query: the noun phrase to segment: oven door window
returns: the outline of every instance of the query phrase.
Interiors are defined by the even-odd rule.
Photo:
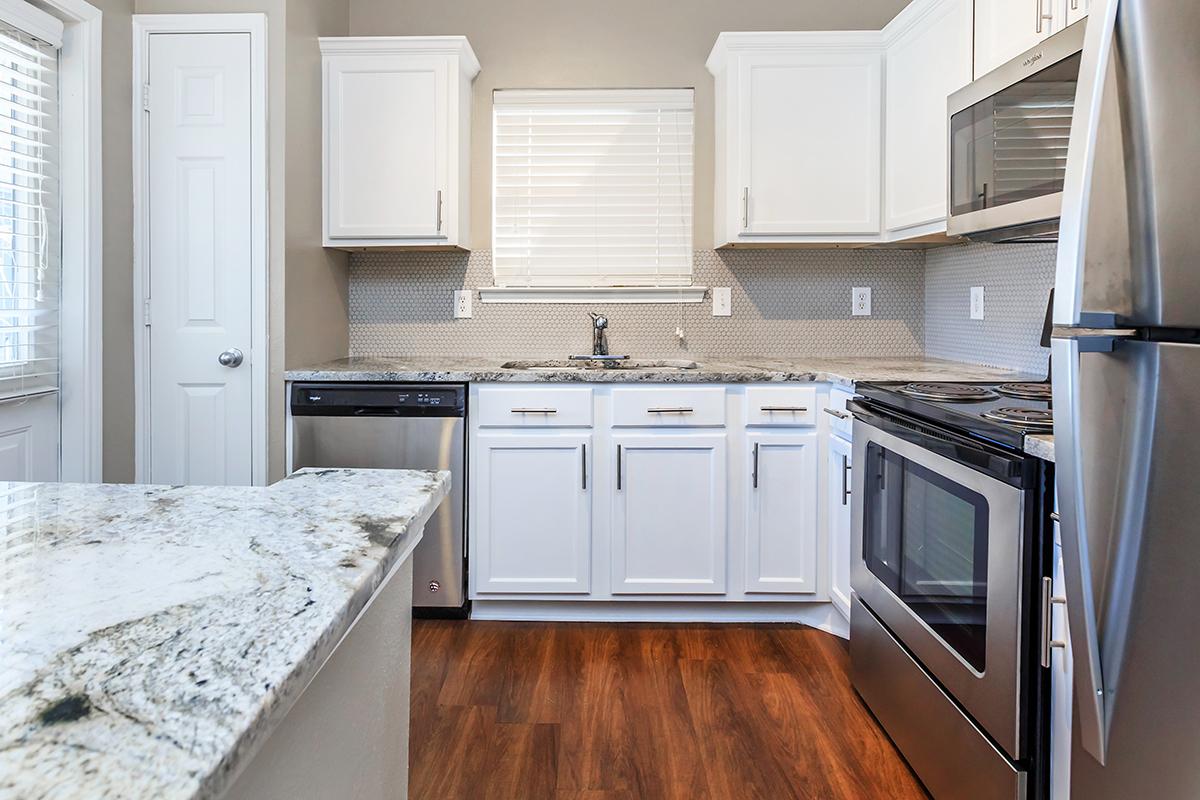
[[[869,570],[950,648],[979,673],[984,672],[986,661],[987,569],[989,508],[984,496],[872,442],[867,447],[864,506],[863,556]]]

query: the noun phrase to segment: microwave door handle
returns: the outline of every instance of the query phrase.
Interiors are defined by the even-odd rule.
[[[1106,80],[1113,58],[1118,0],[1093,0],[1093,8],[1089,15],[1081,58],[1064,178],[1057,255],[1053,320],[1056,325],[1069,327],[1084,324],[1083,314],[1085,271],[1090,203],[1125,202],[1125,198],[1094,197],[1093,189],[1097,160],[1097,144],[1101,128]],[[1100,324],[1085,322],[1090,327],[1115,327],[1115,322]]]

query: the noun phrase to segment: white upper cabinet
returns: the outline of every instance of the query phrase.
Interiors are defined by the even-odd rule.
[[[721,33],[706,64],[716,79],[716,189],[714,231],[715,245],[861,241],[877,240],[880,232],[883,52],[878,32],[822,33]]]
[[[975,40],[974,77],[978,78],[998,67],[1085,15],[1087,0],[974,0],[974,36]]]
[[[320,39],[323,65],[323,196],[325,246],[347,248],[380,247],[469,247],[469,156],[471,84],[480,67],[466,39],[460,36],[432,37],[341,37]]]
[[[884,211],[886,228],[895,239],[944,232],[947,213],[947,97],[972,81],[972,0],[917,0],[898,15],[884,30],[886,45],[886,122]]]

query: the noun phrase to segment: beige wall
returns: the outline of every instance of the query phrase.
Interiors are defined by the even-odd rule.
[[[703,65],[719,32],[726,30],[880,29],[891,19],[909,0],[605,0],[596,3],[569,0],[351,0],[350,35],[408,35],[465,34],[469,39],[483,68],[475,84],[472,130],[472,248],[490,248],[491,92],[497,88],[694,87],[696,117],[695,248],[706,249],[712,247],[713,151],[713,81]]]

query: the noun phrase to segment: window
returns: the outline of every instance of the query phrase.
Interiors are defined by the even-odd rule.
[[[496,287],[688,287],[692,282],[693,90],[605,90],[497,91],[494,96],[493,264]]]
[[[13,27],[0,22],[0,399],[54,391],[59,381],[58,309],[60,301],[61,253],[57,164],[57,50],[52,46]]]

